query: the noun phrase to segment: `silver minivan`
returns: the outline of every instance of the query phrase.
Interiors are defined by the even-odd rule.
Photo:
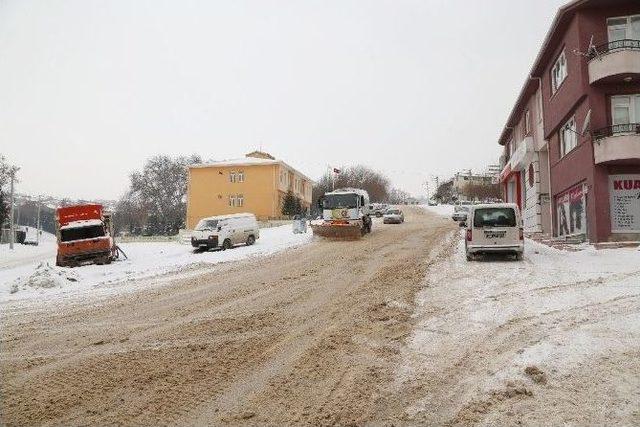
[[[234,246],[240,244],[253,245],[259,237],[259,227],[255,215],[248,213],[235,214],[215,216],[204,218],[199,221],[192,234],[191,239],[191,243],[194,248],[207,250],[214,248],[229,249]]]
[[[524,255],[524,235],[521,215],[517,205],[510,203],[502,203],[500,204],[482,204],[472,206],[466,220],[460,223],[461,227],[466,227],[465,241],[466,257],[469,262],[476,256],[491,253],[514,254],[517,260],[522,260]]]

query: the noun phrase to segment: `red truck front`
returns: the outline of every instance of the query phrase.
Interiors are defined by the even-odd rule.
[[[86,263],[108,264],[114,259],[115,247],[108,225],[105,221],[102,204],[86,204],[57,208],[56,213],[58,249],[56,262],[57,266],[74,266]]]

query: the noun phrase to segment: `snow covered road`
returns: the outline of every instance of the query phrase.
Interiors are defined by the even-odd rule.
[[[194,255],[187,246],[167,243],[126,245],[132,262],[70,269],[79,277],[61,288],[19,290],[0,306],[2,319],[2,424],[112,424],[377,425],[640,425],[640,253],[637,249],[561,251],[527,240],[523,263],[495,257],[467,263],[460,229],[449,219],[450,206],[406,209],[407,223],[399,225],[374,224],[374,232],[358,242],[318,241],[288,252],[282,249],[307,243],[312,236],[294,236],[288,227],[264,232],[261,241],[265,245]],[[7,269],[15,276],[18,267]]]

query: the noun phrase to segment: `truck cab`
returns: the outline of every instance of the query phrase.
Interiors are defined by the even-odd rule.
[[[318,205],[322,212],[322,224],[317,224],[311,223],[315,233],[329,237],[356,237],[356,235],[363,235],[371,232],[372,222],[370,217],[371,211],[368,194],[365,190],[347,188],[340,189],[327,193],[319,199]]]
[[[56,265],[61,266],[75,266],[86,263],[109,264],[115,257],[116,251],[111,231],[110,215],[104,216],[102,205],[88,204],[57,208],[56,213],[57,237],[58,247]]]

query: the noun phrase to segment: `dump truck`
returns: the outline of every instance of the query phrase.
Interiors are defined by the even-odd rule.
[[[352,188],[344,188],[335,190],[326,194],[319,199],[318,206],[322,211],[322,218],[311,223],[311,227],[315,235],[328,238],[347,240],[353,240],[361,238],[364,235],[371,232],[372,226],[372,221],[370,215],[369,195],[365,190]]]
[[[56,233],[58,246],[56,262],[56,266],[76,266],[88,263],[103,264],[109,264],[118,257],[118,250],[113,238],[112,219],[111,214],[105,212],[101,204],[84,204],[57,208],[56,213]]]

